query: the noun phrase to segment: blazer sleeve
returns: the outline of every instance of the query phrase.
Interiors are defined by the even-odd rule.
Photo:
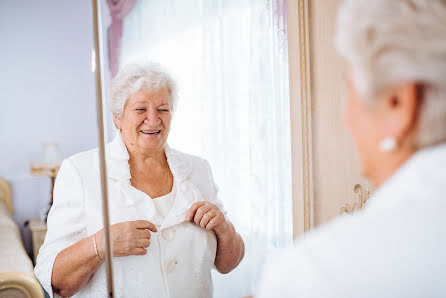
[[[53,292],[51,280],[54,262],[57,256],[61,251],[86,237],[87,237],[86,216],[85,209],[83,185],[79,170],[73,162],[69,159],[65,159],[62,164],[56,179],[53,197],[53,204],[49,213],[47,221],[47,231],[44,242],[39,252],[36,262],[35,272],[36,276],[48,294],[53,297]]]

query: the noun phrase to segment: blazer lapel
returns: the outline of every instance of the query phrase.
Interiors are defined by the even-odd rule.
[[[107,175],[108,178],[110,202],[118,210],[127,208],[133,206],[138,206],[144,214],[144,218],[161,227],[166,228],[184,222],[187,212],[192,204],[205,200],[199,189],[188,179],[192,171],[192,167],[186,156],[182,153],[170,148],[166,143],[165,150],[165,154],[177,188],[175,200],[173,205],[167,216],[163,220],[157,212],[153,202],[147,194],[131,186],[130,181],[129,155],[121,134],[118,132],[113,141],[106,145],[106,151]],[[97,169],[99,172],[99,159],[97,155]]]
[[[131,175],[128,161],[129,159],[129,155],[121,134],[118,132],[112,142],[108,143],[106,147],[106,164],[107,178],[109,193],[110,210],[117,212],[120,210],[125,210],[130,207],[134,206],[141,211],[144,219],[148,220],[157,225],[161,225],[162,219],[157,213],[154,204],[148,195],[130,185],[130,181]],[[99,158],[98,155],[96,165],[99,173]],[[116,213],[115,216],[120,217]]]
[[[187,180],[180,183],[178,187],[174,203],[171,209],[168,214],[163,221],[161,229],[167,228],[181,223],[185,221],[187,212],[191,206],[193,204],[200,201],[203,201],[204,199],[200,191],[189,181]]]
[[[192,166],[184,154],[171,148],[167,145],[165,149],[167,159],[177,187],[177,192],[173,206],[164,220],[161,229],[163,229],[181,223],[185,221],[187,212],[192,204],[205,200],[198,188],[193,184],[189,178],[192,172]]]

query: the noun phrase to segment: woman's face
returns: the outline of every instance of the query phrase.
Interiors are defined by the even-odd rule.
[[[170,93],[167,88],[161,88],[156,91],[150,91],[146,88],[142,88],[137,92],[131,95],[126,103],[121,118],[114,114],[114,120],[116,125],[121,132],[126,146],[130,153],[146,155],[159,153],[163,150],[170,130],[171,116],[170,97]]]

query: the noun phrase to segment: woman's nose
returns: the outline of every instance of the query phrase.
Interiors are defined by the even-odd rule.
[[[155,110],[148,110],[146,114],[146,118],[144,121],[144,123],[149,125],[152,126],[156,126],[160,124],[161,122],[161,118],[160,120],[159,113]]]

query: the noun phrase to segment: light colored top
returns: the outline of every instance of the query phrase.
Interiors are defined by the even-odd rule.
[[[217,242],[214,233],[185,220],[187,211],[193,203],[207,200],[217,205],[224,212],[221,202],[217,197],[217,192],[208,162],[200,158],[176,151],[166,145],[165,152],[176,186],[176,193],[174,202],[165,218],[158,213],[152,200],[143,192],[130,185],[129,155],[119,132],[116,138],[107,147],[107,171],[109,191],[109,208],[111,224],[127,221],[145,219],[159,227],[157,233],[152,233],[151,244],[146,255],[140,256],[114,257],[113,265],[115,297],[212,297],[212,288],[211,270],[215,261]],[[56,180],[54,192],[54,203],[48,215],[48,230],[44,243],[39,252],[35,272],[37,277],[47,292],[52,296],[51,277],[54,260],[59,252],[103,228],[100,188],[99,159],[98,149],[74,155],[64,160]],[[107,297],[105,264],[102,264],[90,280],[74,297]]]
[[[371,197],[364,209],[351,215],[343,216],[324,226],[315,230],[297,241],[294,247],[277,253],[278,257],[270,261],[265,271],[258,294],[255,298],[276,297],[334,297],[338,298],[359,297],[363,298],[372,297],[407,298],[414,297],[446,297],[446,198],[444,189],[446,185],[446,143],[438,146],[418,152],[408,161],[384,184]]]
[[[167,216],[170,210],[173,205],[175,198],[175,185],[174,185],[171,192],[167,194],[153,199],[153,202],[158,213],[163,219]]]

